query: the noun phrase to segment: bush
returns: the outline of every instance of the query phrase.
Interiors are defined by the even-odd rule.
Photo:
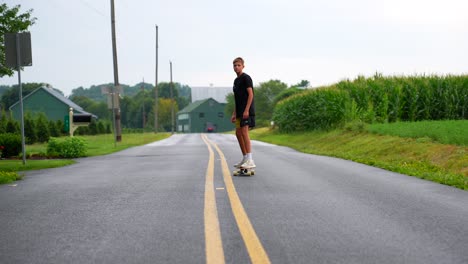
[[[48,141],[50,137],[50,133],[49,124],[45,115],[46,114],[40,113],[37,119],[36,120],[37,141],[38,142],[43,143]]]
[[[18,180],[22,179],[21,178],[21,176],[16,172],[12,172],[0,171],[0,184],[4,184],[8,183]]]
[[[55,138],[50,138],[47,147],[47,155],[51,157],[71,158],[75,158],[82,157],[86,156],[86,144],[83,138],[76,137],[68,137],[63,139]]]
[[[16,134],[21,133],[20,125],[17,121],[13,119],[9,119],[7,122],[6,127],[6,133],[11,133]]]
[[[101,121],[100,120],[97,124],[98,135],[99,134],[105,134],[106,132],[106,130],[103,122]]]
[[[17,134],[9,133],[3,133],[5,134],[0,134],[0,144],[3,148],[1,152],[1,158],[7,158],[17,156],[21,153],[22,149],[22,143],[21,136]]]
[[[346,106],[349,105],[350,99],[348,93],[332,88],[310,90],[293,96],[279,102],[276,106],[273,116],[274,121],[281,131],[286,132],[298,131],[317,130],[325,130],[334,128],[344,124],[346,117]]]
[[[48,138],[53,137],[59,137],[61,133],[59,128],[57,124],[53,121],[51,121],[53,120],[49,121],[48,128],[49,126],[50,137]]]

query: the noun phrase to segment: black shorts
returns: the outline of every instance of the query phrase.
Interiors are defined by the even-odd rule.
[[[251,128],[255,127],[255,116],[249,116],[249,118],[245,119],[237,118],[236,121],[236,128],[239,128],[245,126],[249,126],[249,128]]]

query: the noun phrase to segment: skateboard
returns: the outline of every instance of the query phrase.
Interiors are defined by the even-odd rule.
[[[239,168],[235,170],[234,169],[233,174],[235,176],[251,176],[255,174],[255,170],[252,168]]]

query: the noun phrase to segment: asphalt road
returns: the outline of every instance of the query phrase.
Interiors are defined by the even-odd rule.
[[[79,159],[77,164],[61,168],[27,172],[24,180],[0,187],[0,263],[269,263],[468,263],[468,192],[407,176],[344,160],[300,153],[290,149],[259,142],[253,142],[253,156],[258,167],[253,177],[232,177],[232,164],[241,159],[235,136],[216,134],[187,134],[173,136],[165,140],[105,156]]]

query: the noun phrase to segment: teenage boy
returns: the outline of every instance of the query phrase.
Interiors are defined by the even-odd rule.
[[[247,74],[243,72],[244,66],[244,60],[240,57],[233,60],[233,66],[234,72],[238,75],[234,82],[233,90],[235,99],[235,107],[232,115],[231,120],[236,126],[236,136],[243,155],[242,161],[234,165],[235,167],[248,168],[252,168],[256,167],[252,158],[251,144],[249,134],[249,128],[253,128],[255,125],[255,111],[254,98],[253,83],[251,77]]]

